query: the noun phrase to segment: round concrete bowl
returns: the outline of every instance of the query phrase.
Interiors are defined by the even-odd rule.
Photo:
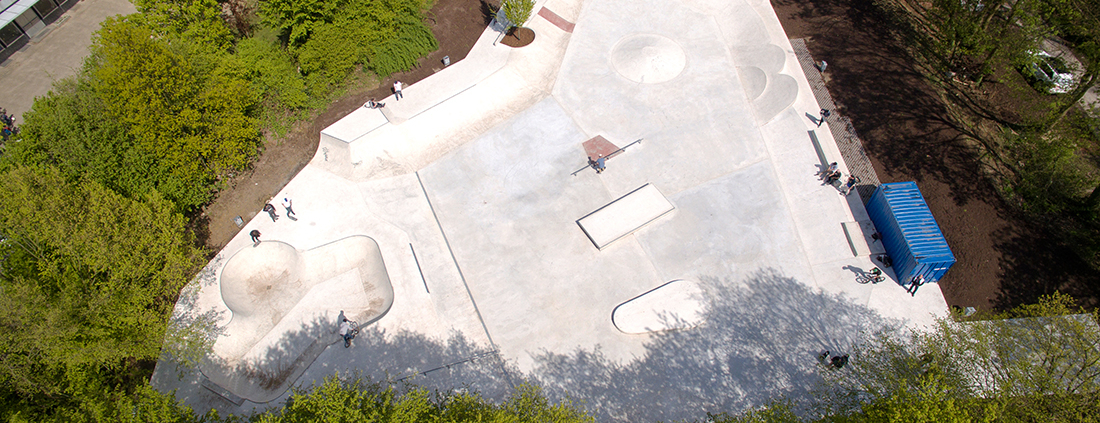
[[[610,59],[614,69],[622,76],[635,82],[651,84],[669,81],[679,76],[686,66],[686,56],[682,47],[674,41],[664,36],[653,34],[632,34],[621,38],[611,51]]]
[[[243,248],[227,261],[219,279],[222,299],[233,316],[215,343],[211,359],[203,365],[202,371],[211,381],[237,395],[255,402],[265,402],[276,398],[286,390],[328,345],[338,341],[336,320],[340,312],[364,326],[382,318],[392,305],[394,293],[377,243],[371,237],[355,235],[302,252],[285,242],[269,241]]]

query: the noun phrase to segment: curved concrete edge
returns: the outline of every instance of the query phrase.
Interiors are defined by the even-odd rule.
[[[258,403],[270,402],[282,395],[328,346],[339,341],[337,316],[341,310],[364,327],[379,320],[389,312],[394,300],[394,291],[377,242],[368,235],[352,235],[300,253],[299,265],[305,274],[316,274],[314,280],[303,281],[300,286],[307,291],[267,332],[261,329],[248,333],[254,326],[233,330],[234,323],[242,323],[238,318],[231,319],[219,341],[243,346],[230,345],[215,349],[215,355],[209,357],[199,367],[200,372],[214,384],[240,397]],[[362,287],[357,291],[348,289],[353,287]],[[276,241],[260,243],[282,244]],[[219,350],[231,354],[218,354]]]
[[[757,100],[764,91],[767,86],[767,75],[764,70],[754,66],[738,66],[737,69],[745,90],[746,95],[750,101]]]
[[[779,113],[793,105],[798,96],[799,91],[798,83],[792,76],[784,74],[776,74],[769,82],[767,87],[761,95],[755,100],[752,103],[757,119],[763,123],[769,122]]]
[[[695,282],[679,279],[666,283],[618,305],[612,312],[612,323],[621,332],[629,334],[641,334],[665,331],[689,329],[696,326],[702,322],[705,305],[702,301],[703,291]]]
[[[781,72],[786,64],[787,57],[782,47],[774,44],[765,44],[767,45],[754,46],[737,47],[736,54],[737,63],[760,68],[767,74],[777,74]]]

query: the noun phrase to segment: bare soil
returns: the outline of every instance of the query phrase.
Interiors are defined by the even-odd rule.
[[[425,19],[439,43],[439,49],[420,60],[420,64],[412,70],[392,75],[383,79],[373,86],[352,88],[349,93],[331,103],[310,121],[300,123],[286,137],[265,140],[263,153],[249,171],[236,176],[201,213],[192,219],[192,225],[199,242],[216,252],[241,230],[232,220],[240,215],[246,222],[260,211],[264,204],[268,202],[278,205],[272,198],[311,160],[317,149],[320,131],[360,107],[370,98],[382,99],[392,94],[393,82],[399,80],[409,86],[443,69],[443,57],[448,56],[452,64],[464,59],[490,22],[492,6],[484,1],[474,0],[437,0]]]
[[[529,45],[534,41],[535,35],[534,31],[529,28],[523,27],[516,28],[513,28],[506,36],[502,38],[500,42],[505,45],[515,48],[523,47]]]
[[[953,126],[939,97],[914,67],[905,52],[888,34],[889,20],[880,15],[870,0],[771,0],[777,14],[789,38],[804,38],[815,60],[826,60],[829,64],[826,75],[827,86],[838,107],[838,112],[847,115],[853,122],[882,182],[916,181],[958,261],[939,283],[949,305],[987,309],[1004,309],[1034,301],[1041,295],[1059,291],[1075,296],[1086,308],[1100,306],[1100,276],[1039,224],[1023,218],[1004,202],[982,171],[976,153]],[[995,81],[989,88],[1002,107],[1011,109],[1030,101]],[[1011,72],[1000,72],[999,77],[1012,78]]]

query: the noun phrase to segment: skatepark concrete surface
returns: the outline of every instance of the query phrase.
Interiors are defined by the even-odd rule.
[[[387,97],[384,110],[360,109],[321,133],[317,156],[276,196],[293,198],[297,220],[256,215],[181,295],[173,322],[213,346],[211,355],[195,369],[166,358],[159,363],[152,384],[202,411],[216,407],[222,415],[277,407],[290,395],[289,386],[307,387],[337,373],[387,381],[409,381],[430,389],[475,389],[488,398],[501,399],[523,380],[538,383],[554,398],[570,398],[603,421],[650,421],[704,418],[706,413],[735,412],[782,394],[797,398],[818,383],[816,355],[821,351],[846,352],[867,335],[892,328],[919,328],[948,313],[938,285],[923,286],[912,296],[892,278],[880,284],[858,284],[855,275],[872,268],[866,212],[857,194],[845,196],[816,177],[822,165],[810,135],[817,136],[825,159],[843,163],[830,132],[806,117],[820,110],[770,3],[756,0],[544,0],[537,3],[576,25],[571,34],[536,14],[527,24],[537,35],[532,45],[517,49],[494,43],[500,34],[488,29],[467,58],[406,89],[402,101]],[[609,160],[602,174],[588,168],[583,143],[598,135],[619,146],[642,140]],[[341,311],[363,323],[362,332],[345,349],[335,332]],[[252,228],[263,233],[258,247],[248,237]],[[602,246],[585,233],[599,231]],[[329,269],[318,263],[333,255]],[[600,218],[578,222],[597,211]]]

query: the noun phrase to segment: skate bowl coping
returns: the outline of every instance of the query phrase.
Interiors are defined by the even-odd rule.
[[[270,401],[280,396],[329,345],[339,341],[337,317],[342,310],[348,318],[365,326],[382,318],[393,304],[394,294],[378,244],[369,236],[355,235],[304,251],[284,242],[268,241],[242,248],[227,261],[219,279],[221,296],[232,317],[214,344],[212,357],[200,367],[202,372],[215,384],[240,397],[259,403]]]

